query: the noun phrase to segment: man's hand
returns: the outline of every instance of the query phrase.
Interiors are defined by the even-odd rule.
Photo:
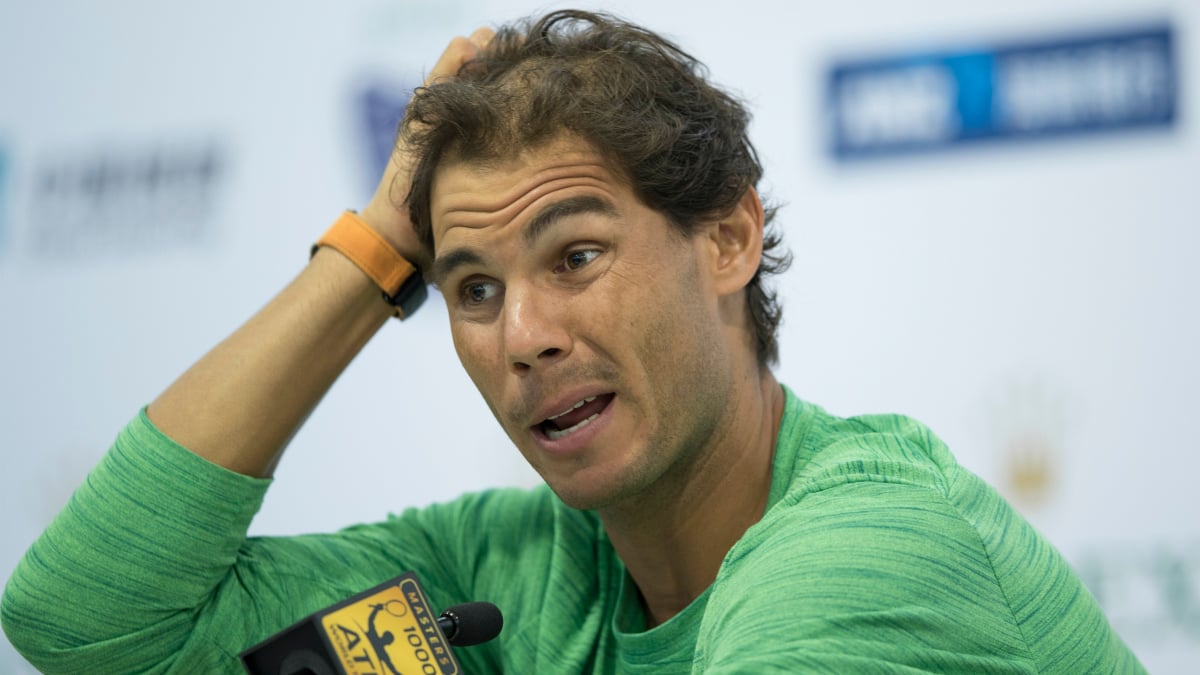
[[[378,231],[408,260],[417,263],[426,262],[418,240],[412,225],[405,199],[410,188],[413,157],[402,141],[398,141],[374,195],[360,215],[363,220]],[[426,78],[425,85],[430,85],[444,79],[455,77],[463,65],[476,57],[495,34],[491,28],[481,27],[466,38],[459,36],[451,41]]]

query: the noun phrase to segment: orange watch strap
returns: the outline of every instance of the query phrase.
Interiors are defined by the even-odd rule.
[[[405,313],[396,297],[403,286],[418,270],[402,256],[376,231],[364,222],[354,211],[344,211],[328,230],[321,236],[313,247],[313,255],[318,247],[325,246],[335,249],[351,260],[379,286],[389,303],[396,306],[402,317],[416,308],[414,306]],[[420,281],[420,290],[424,291],[424,284]]]

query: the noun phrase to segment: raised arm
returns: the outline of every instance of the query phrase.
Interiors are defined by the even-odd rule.
[[[192,366],[123,431],[105,457],[20,562],[6,586],[0,609],[4,630],[14,646],[43,672],[233,672],[238,651],[308,614],[412,567],[438,568],[422,526],[411,519],[335,535],[247,541],[246,532],[284,447],[338,376],[394,311],[368,276],[338,251],[321,247],[303,272],[251,319]],[[398,147],[374,197],[360,217],[411,262],[422,255],[403,206],[409,180],[405,150]],[[429,76],[452,76],[491,34],[482,31],[452,42]],[[389,542],[414,542],[412,546],[386,548],[374,540],[386,536]]]
[[[148,407],[148,418],[169,437],[204,458],[242,474],[261,477],[270,476],[285,446],[339,375],[391,314],[392,308],[382,301],[378,287],[353,263],[337,251],[321,248],[300,275],[251,319],[191,367]],[[374,197],[361,212],[362,219],[385,238],[410,262],[421,259],[420,247],[405,208],[398,207],[409,186],[409,162],[404,147],[397,147]],[[452,40],[426,81],[452,76],[491,36],[490,29],[480,29],[469,37]]]

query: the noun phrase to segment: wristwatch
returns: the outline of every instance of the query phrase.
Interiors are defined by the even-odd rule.
[[[427,287],[419,270],[401,255],[375,230],[368,225],[353,210],[346,210],[311,248],[310,257],[322,246],[333,248],[351,260],[379,286],[385,301],[395,308],[397,318],[404,319],[412,315],[427,298]]]

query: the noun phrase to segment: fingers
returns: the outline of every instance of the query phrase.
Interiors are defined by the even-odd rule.
[[[424,263],[426,257],[409,220],[406,208],[396,206],[403,204],[411,187],[411,171],[413,159],[402,137],[394,149],[375,194],[365,208],[360,211],[360,217],[377,230],[409,261]],[[438,81],[455,77],[464,64],[477,57],[496,34],[491,28],[484,27],[476,30],[468,37],[455,37],[448,45],[426,77],[425,86]]]
[[[473,32],[469,37],[454,37],[436,63],[426,79],[425,85],[432,84],[441,79],[454,77],[463,65],[476,57],[487,45],[495,34],[494,30],[488,27],[481,27]]]
[[[484,26],[475,30],[469,37],[469,41],[480,49],[484,49],[494,36],[495,32],[492,28]]]

